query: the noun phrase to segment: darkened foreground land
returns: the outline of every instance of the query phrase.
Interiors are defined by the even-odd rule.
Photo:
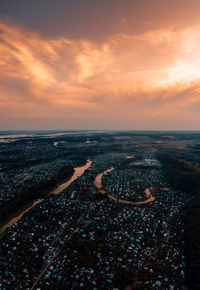
[[[0,221],[1,219],[0,227],[1,227],[12,218],[16,216],[23,211],[32,204],[35,200],[40,199],[48,198],[50,193],[51,193],[54,188],[63,182],[70,179],[72,176],[74,172],[74,170],[73,166],[63,166],[57,175],[46,180],[43,180],[32,186],[27,188],[22,189],[19,193],[0,208]]]
[[[200,227],[200,134],[195,132],[54,132],[31,134],[21,137],[16,134],[0,138],[0,205],[1,229],[8,228],[1,235],[1,273],[0,288],[25,288],[34,289],[38,288],[93,289],[153,289],[200,289]],[[49,194],[55,188],[72,177],[76,169],[87,163],[88,167],[67,187],[63,187],[63,191],[57,195]]]
[[[199,161],[200,155],[200,148],[199,144],[194,146],[190,146],[187,150],[177,151],[173,151],[166,152],[166,150],[160,151],[163,153],[158,153],[158,158],[162,163],[167,177],[170,183],[176,188],[182,189],[193,197],[191,201],[185,204],[183,211],[184,231],[184,240],[185,244],[184,249],[186,257],[186,282],[190,289],[200,289],[200,165]]]

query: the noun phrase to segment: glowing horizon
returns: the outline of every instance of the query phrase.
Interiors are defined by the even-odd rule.
[[[103,39],[97,41],[90,38],[72,38],[62,35],[52,36],[46,35],[28,26],[16,24],[9,18],[2,18],[0,22],[0,129],[133,129],[157,129],[198,130],[200,122],[200,33],[200,22],[192,23],[178,28],[169,23],[167,27],[156,27],[148,29],[139,33],[132,31],[113,33]],[[118,19],[123,25],[127,23],[129,19],[123,18]]]

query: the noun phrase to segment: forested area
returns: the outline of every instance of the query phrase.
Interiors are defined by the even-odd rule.
[[[191,289],[200,289],[200,221],[200,172],[198,160],[199,156],[199,146],[196,146],[187,151],[180,152],[176,150],[167,152],[166,150],[158,153],[157,156],[163,166],[164,171],[168,179],[170,184],[177,189],[181,189],[189,194],[193,196],[193,200],[186,204],[183,212],[184,228],[184,245],[186,260],[186,282],[190,290]],[[193,155],[195,151],[195,164]]]

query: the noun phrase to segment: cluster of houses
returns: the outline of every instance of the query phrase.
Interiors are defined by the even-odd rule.
[[[143,169],[129,169],[125,171],[117,168],[103,177],[103,184],[108,192],[117,194],[122,198],[131,198],[129,188],[135,177],[134,186],[138,183],[139,188],[153,186],[157,184],[160,188],[156,195],[156,199],[152,202],[144,205],[125,205],[102,196],[102,199],[90,201],[78,199],[78,188],[83,184],[91,189],[91,195],[97,191],[94,186],[92,176],[98,172],[119,164],[120,160],[108,156],[104,158],[96,158],[93,162],[91,168],[75,182],[79,185],[73,189],[69,195],[70,189],[37,205],[15,224],[1,235],[1,265],[3,272],[0,288],[13,288],[18,287],[24,289],[34,287],[41,289],[48,287],[71,289],[124,289],[129,286],[135,289],[186,289],[184,285],[185,267],[185,259],[183,249],[183,228],[181,212],[184,205],[191,198],[185,193],[167,188],[161,170],[150,168],[148,172]]]

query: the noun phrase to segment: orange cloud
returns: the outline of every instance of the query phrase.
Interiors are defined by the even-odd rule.
[[[0,109],[2,113],[0,118],[4,119],[9,116],[29,118],[64,118],[68,117],[72,118],[88,118],[88,128],[93,120],[96,125],[99,119],[106,119],[112,124],[117,122],[123,124],[142,126],[149,122],[155,127],[154,120],[162,119],[163,125],[167,126],[167,121],[164,117],[170,116],[168,123],[177,119],[185,124],[186,120],[183,118],[183,114],[200,122],[200,117],[197,116],[196,106],[200,105],[200,55],[199,48],[200,44],[199,25],[179,31],[171,29],[148,31],[139,35],[127,34],[118,34],[110,36],[104,43],[97,44],[85,39],[74,40],[61,37],[56,39],[48,38],[26,28],[13,25],[7,21],[0,20]],[[189,106],[191,114],[186,111]]]

